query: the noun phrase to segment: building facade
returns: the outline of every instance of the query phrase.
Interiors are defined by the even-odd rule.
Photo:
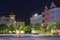
[[[60,21],[60,8],[53,8],[55,9],[50,9],[50,22],[56,21]]]
[[[55,4],[53,3],[51,4],[50,13],[50,22],[60,21],[60,8],[55,6]]]
[[[17,21],[16,24],[17,28],[19,26],[25,26],[25,22],[23,21]]]
[[[9,17],[2,16],[1,18],[0,16],[0,24],[7,24],[8,25],[10,21],[9,22]]]
[[[42,22],[42,15],[38,15],[36,16],[32,16],[30,19],[30,24],[38,24]]]
[[[42,23],[45,28],[47,23],[48,24],[50,20],[50,12],[48,7],[46,5],[45,8],[41,15],[42,15]]]
[[[14,15],[10,14],[9,16],[1,16],[0,19],[0,24],[12,25],[15,27],[16,23],[15,22],[15,15],[13,14]]]

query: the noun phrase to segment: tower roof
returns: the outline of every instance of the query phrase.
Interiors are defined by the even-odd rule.
[[[45,9],[49,9],[46,5],[45,8]]]
[[[49,9],[46,5],[44,11],[50,10]]]
[[[15,12],[12,10],[11,9],[10,15],[15,15]]]
[[[56,8],[56,6],[54,2],[52,2],[50,8],[53,9],[51,8]]]

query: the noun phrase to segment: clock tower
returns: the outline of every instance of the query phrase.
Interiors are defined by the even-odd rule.
[[[16,16],[14,10],[14,0],[10,0],[10,16],[9,14],[10,25],[16,26],[14,25],[16,25],[15,16]]]

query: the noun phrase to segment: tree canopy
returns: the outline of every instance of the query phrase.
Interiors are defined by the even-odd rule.
[[[16,29],[12,26],[14,25],[9,25],[8,30],[12,31]]]
[[[40,23],[41,24],[37,24],[36,30],[41,30],[42,28],[42,24]]]
[[[23,31],[25,31],[27,33],[31,31],[31,27],[29,26],[20,26],[19,25],[18,30]]]
[[[4,31],[8,29],[8,26],[5,24],[0,24],[0,30]]]
[[[49,23],[46,28],[47,31],[51,31],[51,29],[56,29],[54,30],[59,29],[60,31],[60,22],[51,22],[53,23]]]

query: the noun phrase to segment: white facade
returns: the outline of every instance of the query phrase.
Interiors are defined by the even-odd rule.
[[[60,8],[52,8],[54,9],[50,9],[50,22],[55,21],[60,21]]]
[[[9,17],[2,16],[1,18],[0,16],[0,24],[7,24],[8,26],[9,22]]]
[[[25,26],[25,22],[23,21],[17,21],[16,24],[17,28],[19,26]]]
[[[59,21],[60,21],[60,8],[56,7],[56,5],[52,2],[51,6],[50,9],[51,7],[50,12],[50,22]]]
[[[9,25],[13,25],[13,27],[18,27],[20,25],[25,25],[25,22],[23,21],[15,21],[15,15],[10,15],[7,17],[4,16],[0,17],[0,24],[5,24],[9,26]]]
[[[35,24],[43,22],[42,21],[42,15],[37,15],[39,16],[32,16],[30,19],[30,24]]]
[[[5,24],[9,26],[9,25],[13,25],[13,27],[16,27],[15,15],[9,15],[8,17],[4,16],[1,16],[0,19],[0,24]]]

